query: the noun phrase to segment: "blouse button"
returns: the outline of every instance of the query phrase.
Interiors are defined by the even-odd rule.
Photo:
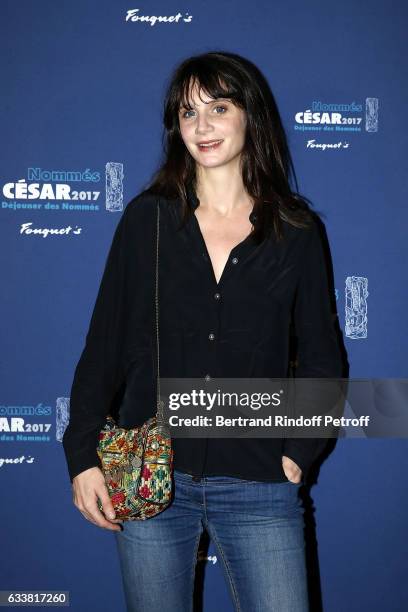
[[[239,258],[235,257],[233,258],[232,259],[232,263],[234,264],[238,263],[238,259]]]
[[[213,333],[210,333],[208,337],[209,339],[210,340],[214,340],[215,336]]]

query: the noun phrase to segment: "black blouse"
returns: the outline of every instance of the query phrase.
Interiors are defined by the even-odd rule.
[[[326,268],[319,231],[314,220],[311,229],[299,229],[283,221],[284,241],[279,243],[271,236],[257,245],[251,234],[233,248],[218,284],[196,216],[192,213],[185,228],[180,230],[180,200],[160,198],[159,322],[160,340],[160,376],[171,378],[233,378],[237,377],[278,378],[289,376],[289,329],[292,321],[297,338],[298,356],[297,377],[342,377],[342,361],[331,312]],[[154,294],[155,288],[156,218],[157,197],[144,191],[128,203],[117,226],[107,260],[82,353],[75,369],[70,401],[70,420],[62,438],[70,479],[88,468],[100,465],[96,450],[99,431],[115,405],[120,405],[120,426],[136,427],[156,413],[156,350]],[[280,438],[173,438],[174,468],[195,475],[229,475],[249,480],[287,481],[282,465],[282,455],[288,456],[300,466],[304,477],[327,443],[326,439]],[[192,210],[199,205],[195,192],[190,190],[189,201]]]

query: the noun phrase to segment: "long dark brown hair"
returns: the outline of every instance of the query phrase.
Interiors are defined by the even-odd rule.
[[[257,215],[254,224],[253,237],[259,241],[273,230],[278,241],[282,236],[281,219],[296,227],[308,227],[311,214],[308,200],[290,187],[290,177],[296,178],[284,130],[276,102],[266,79],[253,63],[237,54],[220,51],[214,51],[187,58],[173,71],[165,96],[163,116],[164,130],[163,141],[164,159],[148,185],[147,191],[170,198],[180,199],[182,203],[182,223],[186,221],[192,210],[188,196],[189,189],[196,189],[196,162],[184,144],[179,127],[179,109],[183,106],[188,109],[192,108],[189,98],[192,85],[196,83],[212,100],[220,97],[231,98],[231,102],[246,112],[247,122],[245,142],[241,157],[241,171],[245,189],[254,202],[253,212]]]

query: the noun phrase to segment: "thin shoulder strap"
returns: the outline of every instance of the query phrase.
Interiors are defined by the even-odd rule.
[[[156,261],[155,284],[155,296],[156,318],[156,331],[157,353],[157,411],[156,415],[158,420],[164,421],[163,408],[164,403],[161,399],[160,390],[160,371],[159,366],[160,366],[159,343],[159,305],[158,301],[159,285],[159,247],[160,207],[159,198],[157,201],[157,218],[156,241]]]

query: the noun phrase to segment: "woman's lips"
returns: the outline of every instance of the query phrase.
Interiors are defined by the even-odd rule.
[[[215,144],[203,145],[197,145],[200,151],[206,152],[207,151],[212,151],[216,149],[221,145],[223,141],[221,139],[220,141],[213,143]]]

